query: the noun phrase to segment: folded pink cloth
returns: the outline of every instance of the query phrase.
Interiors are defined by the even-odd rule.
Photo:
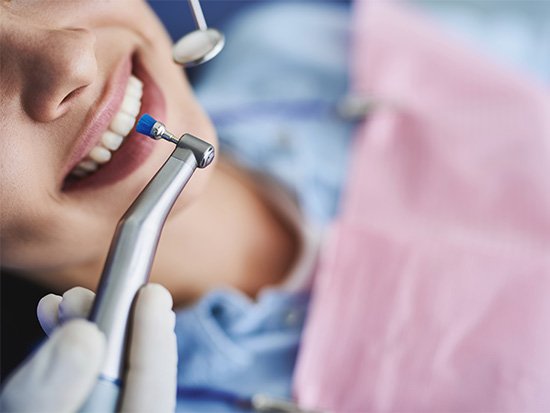
[[[295,377],[295,393],[301,405],[346,412],[550,412],[550,93],[518,74],[495,65],[448,38],[421,15],[382,1],[356,2],[352,74],[355,92],[376,96],[386,103],[358,129],[349,184],[340,217],[333,227],[322,257]]]

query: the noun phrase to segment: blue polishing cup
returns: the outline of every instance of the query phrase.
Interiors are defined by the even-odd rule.
[[[142,115],[137,124],[136,129],[137,132],[143,134],[147,136],[151,136],[152,129],[155,123],[157,122],[153,117],[148,114],[143,114],[145,115]]]

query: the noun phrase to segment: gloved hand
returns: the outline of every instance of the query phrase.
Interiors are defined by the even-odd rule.
[[[105,347],[105,338],[94,324],[79,318],[88,316],[94,297],[92,292],[79,286],[66,292],[62,297],[51,294],[40,300],[37,311],[41,326],[50,337],[14,374],[4,386],[0,399],[0,412],[75,412],[83,404],[94,385],[102,365]],[[141,289],[136,302],[132,329],[128,371],[125,380],[121,410],[135,412],[169,412],[175,409],[177,367],[177,346],[174,332],[175,320],[170,293],[161,285],[149,284]]]

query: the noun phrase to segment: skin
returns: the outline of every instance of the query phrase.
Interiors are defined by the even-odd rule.
[[[62,189],[62,172],[84,122],[93,112],[109,78],[122,59],[133,51],[141,56],[148,72],[160,88],[166,104],[166,123],[173,132],[189,132],[217,145],[215,131],[207,116],[197,102],[181,68],[172,63],[170,41],[161,24],[144,1],[44,0],[8,1],[0,0],[0,93],[1,97],[0,150],[1,185],[0,200],[0,249],[2,266],[60,291],[78,285],[95,289],[116,224],[133,200],[173,150],[171,145],[158,141],[153,153],[138,169],[121,181],[92,190],[70,192]],[[293,261],[296,244],[295,234],[259,197],[249,176],[237,168],[220,162],[196,173],[172,212],[164,230],[152,274],[152,280],[168,286],[178,304],[190,302],[213,287],[231,285],[252,296],[264,285],[279,282]]]

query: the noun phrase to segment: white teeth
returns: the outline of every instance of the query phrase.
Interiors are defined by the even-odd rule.
[[[78,166],[81,169],[88,172],[92,172],[96,170],[97,170],[98,166],[94,161],[88,160],[84,160],[79,163]]]
[[[124,97],[119,110],[112,120],[108,130],[103,133],[100,141],[90,152],[70,173],[76,177],[83,177],[97,170],[99,166],[110,161],[112,157],[112,153],[120,148],[125,138],[133,128],[136,122],[136,118],[140,111],[141,107],[141,99],[143,92],[143,83],[136,77],[130,75]]]
[[[113,132],[123,136],[127,135],[133,127],[135,123],[135,117],[126,113],[122,112],[118,112],[115,116],[111,123],[110,128]]]
[[[132,75],[133,76],[130,76],[127,87],[131,87],[137,89],[142,90],[143,86],[143,83],[139,79]]]
[[[102,135],[102,139],[101,141],[103,145],[104,146],[108,149],[112,151],[115,151],[119,148],[123,141],[123,137],[109,130],[108,130]]]
[[[95,146],[91,151],[88,156],[90,157],[90,159],[100,164],[103,164],[107,162],[111,159],[111,152],[107,149],[101,146]]]
[[[121,111],[131,115],[135,118],[138,114],[141,106],[141,102],[134,97],[132,96],[125,96],[121,107]]]
[[[71,172],[71,174],[78,177],[82,177],[86,176],[88,172],[78,167]]]
[[[131,96],[135,98],[140,99],[142,95],[142,90],[141,88],[137,86],[133,86],[129,84],[127,87],[126,91],[126,95],[129,96]]]

